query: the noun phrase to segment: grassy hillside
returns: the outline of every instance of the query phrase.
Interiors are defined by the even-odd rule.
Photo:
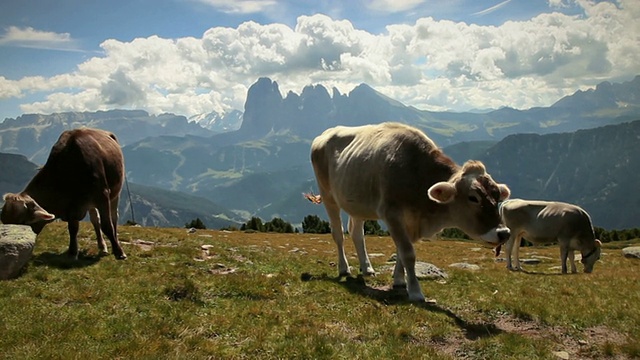
[[[508,272],[503,262],[495,262],[491,250],[470,242],[440,240],[416,244],[418,260],[431,262],[449,273],[448,279],[420,281],[426,296],[437,301],[436,305],[406,303],[406,293],[390,290],[391,274],[381,271],[395,248],[390,238],[368,238],[368,245],[378,277],[336,279],[335,247],[328,235],[284,234],[202,231],[188,235],[184,229],[119,227],[120,236],[129,257],[125,262],[98,256],[90,225],[83,222],[80,234],[81,259],[75,262],[61,255],[68,243],[65,223],[51,223],[40,236],[32,259],[21,278],[1,283],[0,290],[0,344],[3,359],[115,359],[244,359],[249,358],[272,359],[397,359],[416,358],[439,359],[556,359],[554,352],[564,352],[573,359],[640,358],[640,261],[624,258],[620,250],[607,243],[593,274],[559,275],[558,247],[523,248],[523,257],[540,256],[542,264],[526,266],[527,272]],[[481,266],[476,272],[448,266],[462,261]],[[351,242],[346,245],[351,264],[357,266]]]

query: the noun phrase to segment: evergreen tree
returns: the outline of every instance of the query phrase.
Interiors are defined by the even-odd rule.
[[[198,218],[197,218],[193,220],[192,221],[185,224],[185,228],[205,229],[206,229],[206,227],[202,220]]]
[[[303,233],[313,233],[322,234],[331,233],[331,230],[329,222],[321,220],[317,215],[307,215],[302,222],[302,229]]]

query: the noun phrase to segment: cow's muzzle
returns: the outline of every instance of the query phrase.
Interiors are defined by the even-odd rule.
[[[508,240],[510,236],[510,229],[506,227],[504,227],[496,230],[497,235],[499,243],[499,244],[503,244],[508,241]]]

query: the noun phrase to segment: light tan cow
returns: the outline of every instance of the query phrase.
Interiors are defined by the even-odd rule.
[[[63,132],[52,148],[48,160],[20,194],[4,194],[4,203],[0,219],[4,224],[21,224],[30,225],[35,234],[39,234],[46,224],[58,217],[67,222],[70,239],[68,255],[76,259],[78,255],[77,235],[80,221],[90,212],[91,220],[98,238],[98,245],[102,253],[108,252],[100,231],[101,229],[110,240],[114,256],[118,259],[126,259],[117,237],[118,205],[121,189],[124,182],[124,161],[122,152],[114,134],[98,129],[82,128]]]
[[[337,127],[329,129],[314,139],[311,148],[311,159],[319,189],[320,197],[311,197],[317,202],[323,202],[330,220],[332,235],[338,250],[339,275],[349,275],[350,271],[344,249],[344,239],[340,211],[344,210],[349,216],[349,230],[356,248],[360,264],[360,270],[365,274],[375,274],[366,250],[363,227],[364,221],[370,219],[380,219],[385,222],[395,243],[398,255],[394,272],[394,286],[406,286],[410,301],[425,301],[415,271],[415,255],[413,243],[422,238],[431,236],[446,227],[458,227],[472,237],[498,246],[509,238],[509,229],[502,225],[497,204],[507,198],[510,193],[507,185],[495,183],[481,162],[471,160],[460,167],[447,156],[421,130],[397,123],[384,123],[357,127]]]
[[[519,258],[519,249],[522,238],[534,244],[559,243],[562,268],[562,273],[567,274],[567,257],[570,261],[572,273],[577,272],[574,260],[574,250],[580,250],[582,257],[582,262],[584,266],[584,272],[588,273],[592,272],[595,263],[601,256],[601,243],[595,236],[590,217],[586,211],[576,205],[560,202],[513,199],[501,203],[500,211],[505,223],[511,229],[511,236],[506,244],[507,268],[513,270],[521,270]],[[512,255],[515,255],[515,268],[512,264]]]

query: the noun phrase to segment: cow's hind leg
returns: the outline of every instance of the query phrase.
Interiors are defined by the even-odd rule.
[[[70,239],[68,251],[67,253],[70,258],[77,259],[78,257],[78,245],[77,236],[79,228],[79,220],[69,220],[67,226],[68,224],[68,230]]]
[[[109,253],[101,230],[100,217],[97,209],[94,208],[89,211],[90,219],[96,234],[98,248],[101,255],[108,255]]]
[[[110,241],[111,243],[113,253],[116,259],[123,260],[127,257],[120,245],[117,236],[117,224],[118,218],[117,209],[119,197],[116,197],[110,201],[108,199],[108,192],[105,193],[106,201],[98,207],[98,210],[101,221],[101,229]]]
[[[360,264],[360,270],[361,274],[369,276],[370,275],[375,275],[375,271],[372,266],[367,252],[364,234],[364,220],[360,219],[354,219],[353,217],[349,217],[348,228],[350,234],[357,252],[358,257]]]
[[[344,248],[344,233],[340,216],[340,209],[335,202],[331,201],[330,197],[322,195],[326,211],[330,221],[330,224],[332,237],[336,245],[338,254],[338,266],[339,276],[347,276],[351,275],[349,266]]]

